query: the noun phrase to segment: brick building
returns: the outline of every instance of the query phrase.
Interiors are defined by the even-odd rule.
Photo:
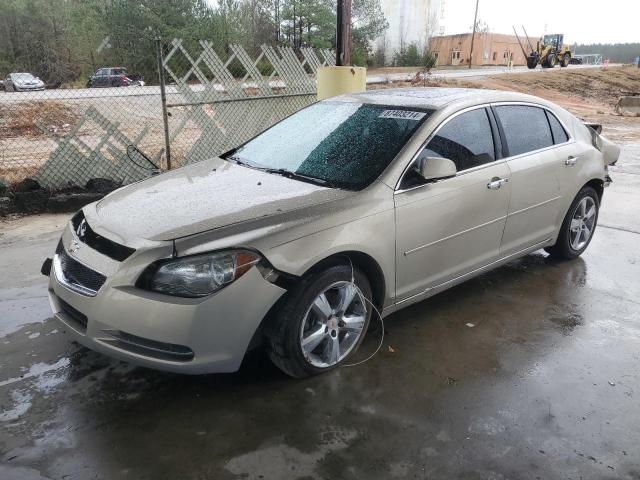
[[[491,33],[476,33],[474,42],[473,65],[507,65],[511,59],[514,65],[526,65],[526,59],[514,35]],[[438,57],[438,65],[469,65],[471,39],[472,33],[453,35],[435,36],[430,39],[430,50]],[[526,52],[529,48],[526,39],[521,39]],[[537,41],[537,37],[530,37],[531,42],[535,45],[534,41]]]

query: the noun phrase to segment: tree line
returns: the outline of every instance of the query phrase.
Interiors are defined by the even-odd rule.
[[[261,45],[325,48],[333,48],[335,41],[336,6],[333,0],[37,0],[1,0],[0,9],[0,78],[12,72],[27,71],[39,76],[50,85],[65,83],[81,85],[100,67],[117,66],[127,67],[129,71],[142,74],[148,82],[155,83],[157,78],[155,39],[161,38],[165,41],[181,37],[188,49],[199,51],[198,40],[209,40],[223,58],[229,54],[228,44],[240,44],[252,54],[257,54]],[[353,0],[352,34],[353,38],[352,63],[364,66],[374,60],[375,55],[370,46],[373,39],[381,35],[388,26],[380,6],[380,0]]]
[[[579,44],[574,46],[573,49],[576,54],[601,54],[604,59],[608,58],[612,63],[633,63],[636,57],[640,56],[640,43],[617,43],[615,44]]]

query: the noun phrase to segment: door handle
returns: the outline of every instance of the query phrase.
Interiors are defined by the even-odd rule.
[[[487,184],[487,188],[491,190],[496,190],[500,189],[503,184],[507,183],[509,179],[507,178],[501,178],[495,177],[491,179],[491,181]]]
[[[577,158],[571,155],[565,161],[565,165],[568,166],[573,166],[576,164],[577,160]]]

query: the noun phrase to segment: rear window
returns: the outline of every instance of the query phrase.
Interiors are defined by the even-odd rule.
[[[508,105],[494,107],[499,121],[502,127],[507,145],[509,157],[522,154],[551,146],[554,144],[549,124],[545,112],[542,108],[532,106],[516,105]]]
[[[559,144],[564,143],[568,141],[568,136],[566,132],[555,115],[548,111],[546,111],[547,116],[549,120],[549,124],[550,124],[554,142],[555,144]]]

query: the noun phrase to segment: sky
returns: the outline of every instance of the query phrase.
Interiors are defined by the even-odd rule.
[[[565,33],[564,41],[569,44],[580,43],[617,43],[640,42],[640,0],[553,0],[545,2],[528,0],[479,0],[478,18],[486,22],[492,32],[513,34],[512,25],[516,25],[520,34],[523,23],[531,38],[547,33]],[[476,0],[444,0],[444,21],[440,20],[445,28],[445,35],[471,31]]]

